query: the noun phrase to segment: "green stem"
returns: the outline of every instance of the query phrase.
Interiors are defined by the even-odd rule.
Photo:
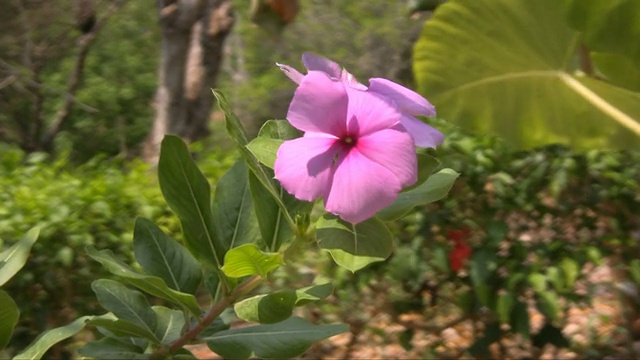
[[[174,353],[193,340],[204,330],[227,308],[232,305],[242,297],[257,287],[264,280],[261,276],[254,275],[236,288],[227,296],[212,306],[196,325],[167,347],[159,348],[149,356],[149,360],[156,360],[163,359],[170,354]]]

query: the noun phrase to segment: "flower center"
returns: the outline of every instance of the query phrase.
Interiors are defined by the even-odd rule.
[[[351,136],[346,136],[341,139],[342,143],[350,147],[352,147],[356,145],[356,138]]]

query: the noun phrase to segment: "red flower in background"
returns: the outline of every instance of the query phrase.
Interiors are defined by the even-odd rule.
[[[470,228],[464,228],[460,230],[452,230],[448,232],[448,238],[454,242],[454,246],[452,250],[449,254],[450,266],[451,269],[456,272],[460,270],[463,266],[466,259],[470,258],[471,254],[471,248],[466,242],[466,240],[470,234]]]

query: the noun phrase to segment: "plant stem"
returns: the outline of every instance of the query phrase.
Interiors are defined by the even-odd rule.
[[[177,351],[194,339],[204,330],[227,308],[232,305],[242,297],[257,287],[264,279],[259,276],[255,275],[237,287],[227,296],[212,306],[197,324],[178,339],[171,343],[169,347],[159,348],[149,356],[149,360],[157,360],[165,358],[168,355]]]

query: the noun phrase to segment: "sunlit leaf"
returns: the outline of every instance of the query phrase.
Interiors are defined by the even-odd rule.
[[[4,290],[0,290],[0,349],[4,349],[11,338],[14,328],[18,321],[20,314],[20,312],[14,300]]]
[[[209,347],[218,354],[226,358],[246,359],[254,355],[260,358],[292,358],[301,354],[317,341],[348,331],[348,326],[343,324],[327,325],[314,325],[298,317],[292,317],[280,323],[239,328],[219,332],[206,339]]]
[[[227,252],[222,270],[226,276],[233,278],[238,278],[251,275],[257,275],[265,277],[283,264],[283,256],[279,253],[267,253],[260,251],[258,247],[254,244],[246,244],[234,248]]]
[[[248,177],[249,173],[246,165],[244,161],[240,160],[220,179],[216,187],[214,200],[212,208],[214,222],[216,226],[217,236],[224,246],[225,251],[243,244],[256,242],[260,236],[257,220],[254,210],[253,201],[249,187]]]
[[[137,218],[135,225],[133,247],[134,253],[138,262],[147,273],[162,278],[169,287],[175,290],[186,293],[195,293],[201,281],[202,275],[199,264],[193,256],[181,245],[173,239],[168,236],[157,226],[149,220],[142,218]]]
[[[170,301],[187,309],[195,316],[200,316],[202,311],[194,295],[176,291],[172,289],[159,277],[142,274],[134,270],[129,266],[114,256],[110,250],[106,250],[98,251],[93,248],[87,248],[87,254],[96,261],[100,262],[107,271],[119,277],[124,281],[154,296]]]
[[[284,141],[283,140],[273,139],[262,137],[255,137],[247,146],[247,147],[260,163],[273,170],[276,159],[277,151],[280,146]]]
[[[556,143],[568,144],[580,149],[607,148],[637,148],[640,144],[640,95],[600,81],[577,75],[579,63],[576,58],[580,35],[567,24],[561,0],[496,0],[490,1],[458,0],[447,2],[439,8],[426,24],[414,52],[414,71],[419,89],[438,109],[438,116],[480,133],[498,133],[513,144],[523,147],[530,147]],[[608,34],[613,37],[617,32],[613,31]]]
[[[451,169],[443,169],[438,172],[428,177],[426,181],[420,185],[408,191],[399,194],[398,198],[389,206],[379,212],[377,216],[383,220],[388,221],[394,220],[401,217],[417,206],[422,206],[439,200],[445,197],[452,187],[455,181],[460,174]]]
[[[326,215],[319,219],[316,226],[317,230],[317,238],[319,247],[328,251],[337,264],[353,272],[357,271],[374,262],[384,261],[391,253],[393,248],[393,239],[389,230],[381,220],[373,218],[357,224],[348,223],[332,215]]]
[[[38,238],[40,228],[36,227],[27,232],[22,239],[17,242],[7,249],[0,253],[0,286],[5,284],[10,279],[24,266],[28,258],[31,248]]]
[[[89,321],[88,324],[101,328],[118,337],[131,337],[148,339],[158,344],[159,340],[154,332],[147,328],[128,320],[118,319],[113,313],[108,313],[108,314],[95,318]]]
[[[285,320],[291,316],[297,299],[295,290],[284,290],[268,294],[259,295],[240,301],[234,305],[234,311],[240,319],[251,322],[258,322],[264,324],[270,324],[279,322]]]
[[[224,256],[225,248],[220,239],[216,239],[211,210],[211,194],[210,185],[191,157],[186,145],[179,137],[166,135],[161,144],[160,158],[158,165],[158,175],[160,187],[164,197],[170,207],[180,220],[184,234],[186,244],[192,254],[203,262],[219,267]]]

